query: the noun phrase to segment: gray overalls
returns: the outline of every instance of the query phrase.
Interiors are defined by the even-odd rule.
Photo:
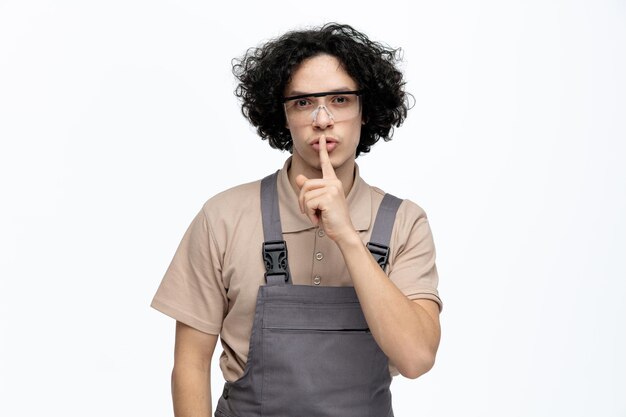
[[[320,287],[304,285],[292,285],[288,265],[286,245],[282,237],[275,172],[261,181],[261,204],[264,234],[263,253],[266,269],[266,284],[259,288],[247,362],[242,376],[236,381],[226,383],[215,412],[215,417],[393,417],[390,388],[391,378],[388,367],[388,360],[371,335],[358,300],[354,287]],[[378,211],[368,248],[383,269],[387,263],[389,241],[400,199],[386,194]]]

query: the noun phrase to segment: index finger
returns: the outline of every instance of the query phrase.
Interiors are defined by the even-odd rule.
[[[322,135],[319,140],[319,153],[321,169],[322,169],[323,178],[328,179],[332,179],[337,178],[333,167],[332,166],[326,146],[326,140],[325,135]]]

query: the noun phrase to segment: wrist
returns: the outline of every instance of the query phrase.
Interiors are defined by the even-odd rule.
[[[352,247],[364,246],[356,230],[352,229],[352,230],[347,231],[341,235],[336,238],[335,242],[341,250],[348,249]]]

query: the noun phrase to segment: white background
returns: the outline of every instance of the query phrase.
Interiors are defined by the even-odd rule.
[[[348,22],[374,39],[404,50],[403,71],[417,102],[392,142],[376,144],[371,154],[358,159],[363,177],[371,184],[420,204],[428,212],[438,251],[443,336],[435,368],[417,380],[394,379],[393,388],[396,416],[626,416],[626,220],[626,145],[626,3],[622,1],[375,1],[252,2],[166,1],[0,1],[0,416],[171,416],[170,375],[173,359],[174,321],[148,306],[189,222],[208,198],[224,188],[258,179],[280,167],[288,155],[269,148],[240,115],[230,61],[249,48],[293,28],[333,21]],[[213,375],[213,404],[221,392],[221,377],[215,361]]]

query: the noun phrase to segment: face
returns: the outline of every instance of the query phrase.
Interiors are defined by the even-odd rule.
[[[290,131],[293,142],[293,163],[307,170],[320,170],[318,141],[321,135],[325,135],[331,163],[336,170],[344,166],[353,167],[356,150],[359,142],[362,122],[361,110],[350,119],[334,121],[324,109],[320,109],[315,118],[311,117],[303,124],[289,123],[289,117],[287,121],[287,127]],[[285,97],[314,93],[334,91],[349,91],[358,90],[358,86],[355,80],[350,77],[342,67],[338,59],[329,55],[318,55],[302,62],[293,74],[292,79],[285,90]],[[333,96],[317,97],[313,110],[319,104],[326,104],[332,113]]]

